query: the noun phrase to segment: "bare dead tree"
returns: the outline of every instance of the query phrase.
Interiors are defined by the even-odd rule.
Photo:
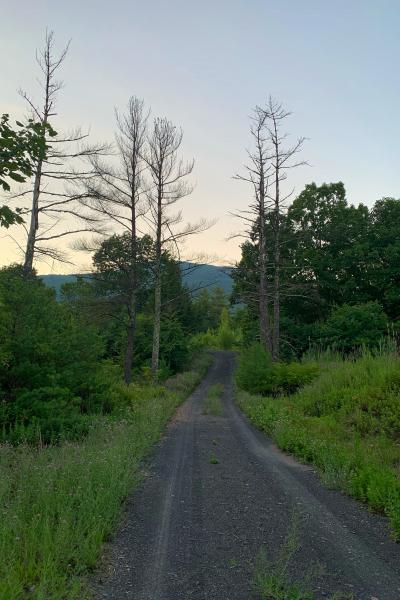
[[[260,342],[267,350],[272,351],[272,343],[268,299],[267,256],[267,242],[266,225],[268,205],[268,189],[271,166],[269,158],[270,151],[266,136],[266,122],[267,116],[264,110],[257,106],[254,110],[250,130],[253,141],[253,150],[248,151],[249,164],[245,166],[246,175],[235,175],[235,179],[250,183],[254,191],[254,202],[249,206],[249,210],[241,211],[235,214],[248,224],[248,234],[253,235],[255,227],[257,232],[258,244],[258,269],[259,287],[257,297],[257,301],[259,309],[259,320]]]
[[[154,320],[152,358],[152,371],[153,381],[157,380],[159,364],[160,336],[162,300],[162,253],[169,248],[175,249],[179,257],[179,244],[187,237],[207,229],[211,225],[204,221],[194,224],[189,223],[182,225],[183,221],[181,210],[173,214],[171,210],[177,202],[191,193],[193,188],[184,180],[192,172],[195,161],[183,162],[178,156],[184,133],[165,118],[156,118],[149,136],[145,159],[149,169],[151,184],[151,188],[148,193],[150,210],[149,215],[149,224],[153,232],[155,243],[155,260],[154,271],[155,285],[154,308]]]
[[[130,249],[127,264],[123,264],[126,271],[127,285],[125,301],[128,319],[127,328],[127,337],[124,362],[124,383],[129,384],[132,378],[132,368],[136,320],[136,313],[138,286],[137,268],[138,264],[138,220],[146,214],[147,206],[143,176],[146,165],[143,158],[149,112],[145,110],[144,101],[135,97],[130,97],[126,111],[122,114],[115,110],[117,126],[116,142],[118,162],[116,166],[106,163],[96,155],[89,158],[94,176],[84,181],[84,193],[80,203],[102,222],[128,234],[130,241]]]
[[[273,202],[273,216],[274,235],[273,258],[274,275],[273,290],[273,321],[272,344],[272,355],[274,360],[278,362],[280,355],[280,285],[281,263],[281,216],[287,202],[293,193],[293,189],[283,195],[281,191],[281,183],[287,179],[289,171],[297,167],[308,164],[304,161],[297,161],[295,157],[302,149],[305,139],[304,137],[298,138],[294,145],[286,146],[287,133],[282,133],[282,125],[291,114],[283,105],[270,96],[266,107],[259,109],[265,117],[265,126],[267,130],[267,135],[272,151],[266,158],[271,162],[272,174],[273,195],[268,194],[268,198]]]
[[[254,193],[254,201],[248,209],[234,213],[248,224],[247,237],[256,237],[258,242],[258,256],[257,275],[259,282],[259,289],[252,296],[251,300],[257,302],[259,307],[260,340],[264,347],[270,351],[274,360],[279,361],[280,350],[281,238],[281,230],[282,216],[293,190],[283,194],[281,190],[281,183],[287,179],[289,170],[308,163],[301,161],[296,161],[295,156],[301,151],[305,138],[300,138],[291,146],[286,146],[287,134],[281,132],[283,121],[292,114],[285,110],[282,104],[270,97],[265,107],[255,106],[250,130],[253,141],[253,150],[248,151],[249,160],[245,175],[236,175],[236,179],[250,183]],[[267,219],[272,225],[272,234],[267,240]],[[268,276],[269,267],[273,272],[273,281],[271,285]],[[273,303],[272,324],[269,307],[270,299]]]
[[[64,61],[68,52],[69,42],[58,55],[54,49],[54,32],[47,32],[43,50],[36,54],[36,60],[42,73],[41,86],[43,94],[43,102],[42,107],[35,103],[25,91],[20,90],[20,94],[27,103],[33,120],[44,126],[48,148],[45,159],[39,158],[33,168],[33,187],[22,191],[11,198],[31,198],[30,205],[21,211],[22,215],[30,215],[24,261],[24,270],[26,277],[31,273],[35,256],[45,256],[58,260],[64,260],[65,254],[48,244],[63,237],[87,231],[87,225],[82,220],[78,207],[79,195],[68,189],[68,185],[84,178],[90,178],[93,174],[83,167],[83,159],[89,156],[95,156],[105,153],[108,148],[104,145],[86,146],[84,142],[88,136],[78,128],[67,134],[54,136],[51,127],[47,128],[56,114],[56,99],[64,84],[56,79],[57,73]],[[78,220],[78,224],[71,228],[65,228],[65,218]]]

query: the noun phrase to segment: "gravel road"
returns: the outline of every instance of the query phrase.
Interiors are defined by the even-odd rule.
[[[234,406],[232,398],[233,353],[218,352],[205,379],[179,410],[145,468],[147,472],[142,484],[127,502],[121,527],[105,551],[103,565],[92,579],[96,599],[175,600],[255,600],[260,597],[251,589],[254,565],[262,549],[271,558],[282,545],[293,520],[299,523],[300,551],[295,555],[294,574],[301,575],[314,563],[323,564],[325,572],[314,581],[315,598],[322,599],[337,591],[351,593],[356,600],[400,600],[400,545],[392,542],[386,520],[338,492],[324,487],[314,471],[280,452],[269,439],[253,428]],[[223,416],[204,415],[203,404],[209,385],[223,384]]]

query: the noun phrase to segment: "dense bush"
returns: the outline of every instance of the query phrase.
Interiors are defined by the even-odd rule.
[[[255,344],[242,352],[236,373],[236,381],[238,386],[242,389],[250,393],[263,395],[285,393],[291,393],[312,380],[316,375],[318,371],[318,366],[313,363],[273,363],[270,354],[259,344]]]
[[[324,324],[321,325],[319,329],[320,341],[324,347],[331,347],[346,353],[362,348],[373,348],[379,345],[388,328],[388,319],[380,305],[376,302],[369,302],[364,304],[350,305],[343,305],[334,309]]]
[[[233,326],[231,317],[226,307],[221,310],[219,327],[213,330],[210,329],[205,332],[198,333],[192,336],[190,340],[190,348],[193,350],[197,350],[207,348],[223,350],[232,350],[240,346],[242,341],[242,333],[239,328]]]
[[[188,336],[184,332],[182,325],[177,317],[172,314],[168,314],[161,320],[160,343],[160,366],[159,379],[163,380],[175,373],[181,371],[187,366],[190,356]],[[134,352],[135,374],[140,377],[145,377],[150,376],[150,368],[152,352],[153,318],[149,315],[143,314],[139,314],[137,318]]]
[[[242,352],[239,361],[236,373],[236,382],[239,387],[251,393],[258,394],[262,394],[266,392],[266,388],[272,380],[274,371],[271,356],[260,344],[254,344]]]
[[[69,432],[74,438],[87,427],[81,418],[85,413],[101,412],[112,380],[110,370],[102,377],[104,348],[102,338],[95,328],[83,322],[78,315],[71,313],[67,304],[57,302],[53,291],[45,287],[39,278],[24,279],[20,266],[0,270],[0,403],[0,423],[3,439],[22,440],[31,439],[36,433],[40,433],[42,441],[49,441]]]
[[[69,388],[51,387],[42,387],[31,390],[20,391],[12,405],[13,414],[11,421],[14,425],[9,434],[8,438],[12,441],[24,441],[31,442],[37,441],[38,437],[45,443],[57,442],[66,434],[68,438],[79,438],[83,433],[87,433],[88,424],[87,420],[80,411],[80,398],[74,396]]]

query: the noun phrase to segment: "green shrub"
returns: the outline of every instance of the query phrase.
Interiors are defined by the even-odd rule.
[[[40,441],[44,443],[56,442],[65,437],[69,439],[78,439],[88,432],[88,422],[82,415],[80,411],[80,398],[74,396],[68,388],[52,387],[43,387],[32,390],[23,390],[19,392],[15,401],[12,406],[13,415],[10,420],[13,424],[8,430],[4,438],[15,443],[28,442],[30,443]]]
[[[190,338],[189,343],[189,351],[194,352],[208,348],[216,348],[216,341],[215,334],[210,331],[202,332],[195,334]]]
[[[362,304],[352,305],[345,304],[333,310],[325,323],[320,326],[320,338],[324,347],[332,347],[342,352],[348,353],[361,348],[374,348],[378,347],[383,337],[387,333],[388,325],[388,320],[381,306],[376,302],[370,302]]]
[[[232,327],[231,318],[228,311],[225,307],[221,313],[219,328],[198,333],[192,336],[189,343],[190,349],[197,350],[207,348],[225,350],[231,350],[240,346],[242,337],[240,329]]]
[[[268,393],[271,389],[272,382],[274,377],[274,369],[271,356],[260,344],[254,344],[241,353],[236,373],[236,383],[242,389],[254,394],[263,394]]]
[[[319,368],[316,363],[302,363],[294,362],[289,364],[283,363],[274,364],[276,390],[280,392],[289,394],[294,392],[299,388],[311,382],[315,377],[318,374]]]
[[[315,377],[318,372],[318,365],[314,363],[273,363],[270,355],[260,344],[256,344],[242,352],[236,374],[236,381],[238,386],[242,389],[250,393],[263,395],[285,393],[292,393],[302,386],[310,382]]]

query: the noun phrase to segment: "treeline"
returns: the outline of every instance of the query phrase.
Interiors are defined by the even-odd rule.
[[[400,304],[399,243],[400,201],[393,198],[383,198],[371,209],[364,205],[354,206],[347,201],[344,186],[341,182],[321,185],[310,184],[295,198],[290,181],[293,169],[307,165],[302,157],[304,137],[290,143],[285,125],[291,113],[280,103],[271,98],[265,104],[254,109],[250,129],[252,143],[244,171],[235,177],[251,186],[251,198],[247,207],[236,215],[245,223],[246,240],[242,245],[242,256],[232,274],[234,281],[233,301],[246,305],[239,316],[246,342],[258,340],[276,363],[281,358],[298,357],[311,346],[329,347],[348,352],[358,347],[376,345],[388,331],[396,333]]]
[[[0,424],[3,441],[40,440],[45,442],[84,435],[90,426],[91,415],[111,413],[116,409],[112,387],[122,379],[128,385],[134,380],[156,383],[185,368],[191,359],[190,335],[215,326],[215,317],[197,308],[199,302],[207,304],[207,292],[195,301],[183,283],[179,254],[180,245],[189,236],[197,234],[208,227],[206,222],[186,223],[177,203],[191,193],[192,188],[187,179],[193,168],[193,161],[185,162],[180,155],[183,131],[165,118],[153,117],[143,100],[133,96],[128,100],[126,109],[115,113],[116,130],[114,143],[88,143],[88,134],[78,127],[66,133],[54,128],[58,96],[63,87],[58,76],[69,50],[68,46],[59,52],[55,48],[54,34],[49,32],[37,60],[41,75],[41,99],[37,102],[24,90],[21,95],[33,115],[27,122],[14,121],[4,114],[0,123],[0,185],[7,194],[0,210],[0,224],[4,227],[25,227],[26,235],[22,264],[9,266],[0,270]],[[69,261],[63,245],[72,236],[75,247],[92,253],[93,275],[64,286],[61,301],[57,302],[54,293],[45,287],[36,273],[35,266],[39,260]]]
[[[116,268],[116,260],[122,265],[124,237],[115,235],[104,242],[93,257],[93,274],[89,277],[80,277],[77,282],[64,284],[59,302],[53,289],[47,288],[39,277],[33,275],[26,280],[22,264],[0,269],[0,414],[1,440],[16,443],[23,441],[57,442],[63,438],[78,439],[87,434],[95,415],[115,414],[120,409],[121,393],[115,394],[115,388],[123,379],[129,320],[127,305],[129,289],[125,270]],[[189,368],[196,347],[191,342],[193,335],[217,327],[228,301],[222,290],[204,291],[194,299],[182,281],[181,266],[165,252],[162,265],[163,307],[160,331],[160,358],[157,379],[163,384],[171,375]],[[150,238],[145,238],[146,252],[139,263],[141,275],[138,294],[134,349],[132,357],[132,379],[142,385],[151,383],[152,336],[154,324],[154,275],[152,271],[154,244]]]

